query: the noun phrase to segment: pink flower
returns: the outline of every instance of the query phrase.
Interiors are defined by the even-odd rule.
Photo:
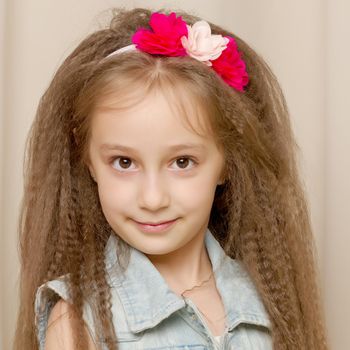
[[[242,92],[249,81],[246,66],[237,47],[235,40],[231,36],[224,37],[221,35],[212,35],[209,24],[205,21],[199,21],[190,26],[173,12],[168,15],[157,13],[152,13],[149,24],[152,29],[142,28],[138,29],[132,37],[132,41],[136,48],[150,54],[156,54],[168,56],[189,56],[204,63],[214,69],[219,76],[229,85]]]
[[[242,59],[238,50],[237,45],[233,37],[226,36],[229,40],[227,47],[217,59],[212,61],[212,67],[223,79],[226,83],[240,91],[243,91],[244,86],[246,86],[249,81],[245,63]]]
[[[187,38],[188,32],[186,22],[183,21],[181,16],[177,17],[173,11],[170,15],[168,15],[157,13],[152,13],[150,20],[150,26],[152,30],[141,28],[135,32],[132,38],[132,42],[136,45],[137,48],[151,54],[159,54],[169,56],[185,56],[186,52],[181,43],[181,37],[186,36]]]
[[[223,50],[226,49],[229,39],[221,36],[223,35],[212,35],[210,26],[207,22],[202,20],[195,23],[191,26],[187,26],[188,32],[188,37],[184,36],[181,39],[182,44],[186,51],[188,55],[210,66],[213,64],[208,60],[214,60],[219,57]]]

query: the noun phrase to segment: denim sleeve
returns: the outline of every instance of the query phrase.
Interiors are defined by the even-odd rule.
[[[52,309],[58,300],[62,299],[70,303],[72,302],[69,293],[67,286],[66,280],[66,276],[62,276],[57,279],[49,281],[43,284],[37,289],[35,297],[34,309],[35,313],[35,324],[37,337],[39,346],[39,350],[45,350],[45,343],[46,333],[48,322],[49,316]],[[90,318],[90,311],[85,306],[83,312],[83,317],[90,335],[95,343],[94,334],[92,331],[90,322],[86,322],[86,318]]]

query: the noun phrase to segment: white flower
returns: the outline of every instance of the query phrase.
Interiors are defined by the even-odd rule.
[[[185,36],[181,37],[181,41],[182,45],[185,49],[188,55],[210,66],[213,64],[209,60],[214,60],[220,56],[223,50],[225,50],[229,42],[229,38],[225,38],[221,35],[212,35],[210,26],[207,22],[202,20],[195,23],[191,26],[187,25],[188,33],[188,37]]]

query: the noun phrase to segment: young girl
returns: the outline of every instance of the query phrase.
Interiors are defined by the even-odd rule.
[[[307,204],[297,168],[297,146],[294,139],[284,98],[275,77],[266,64],[244,41],[220,27],[189,14],[163,10],[156,12],[140,8],[132,10],[116,10],[109,28],[95,32],[83,41],[62,64],[40,102],[28,141],[25,187],[20,220],[21,270],[21,299],[15,343],[17,349],[327,349],[322,303],[319,291],[314,245]]]

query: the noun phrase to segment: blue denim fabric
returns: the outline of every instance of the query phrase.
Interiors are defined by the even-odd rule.
[[[172,292],[160,273],[143,253],[132,247],[129,263],[125,273],[120,273],[117,264],[116,249],[117,239],[112,234],[109,239],[105,250],[107,279],[111,288],[113,320],[120,350],[150,349],[241,349],[268,350],[273,349],[271,331],[271,322],[260,297],[253,283],[243,265],[238,260],[228,257],[222,248],[208,228],[205,235],[205,243],[213,268],[217,288],[221,296],[227,315],[225,332],[218,345],[195,304],[188,298],[184,299]],[[65,280],[67,276],[62,276],[56,280],[50,281],[39,287],[36,294],[35,305],[37,332],[40,345],[40,349],[44,349],[46,327],[49,314],[53,306],[52,295],[55,293],[65,300],[70,300]],[[83,316],[93,340],[105,349],[104,340],[95,332],[90,305],[86,303]]]

